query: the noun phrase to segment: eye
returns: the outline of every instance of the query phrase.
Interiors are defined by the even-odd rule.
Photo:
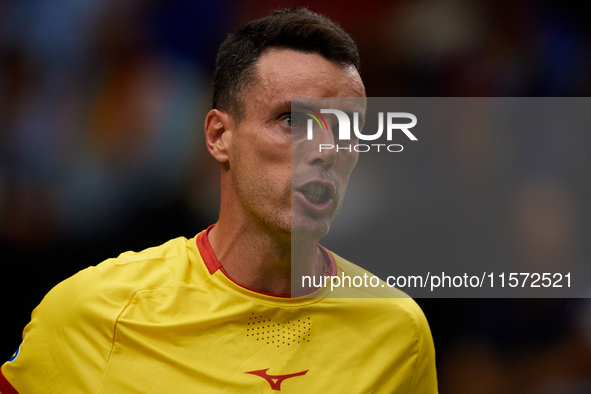
[[[294,118],[291,113],[289,114],[284,116],[281,120],[283,123],[290,127],[297,127],[298,125],[298,120],[295,116]]]
[[[283,123],[289,127],[294,128],[298,128],[306,126],[305,119],[303,119],[303,114],[298,112],[291,112],[282,116],[281,121]]]

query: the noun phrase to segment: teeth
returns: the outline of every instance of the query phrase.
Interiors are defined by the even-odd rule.
[[[327,190],[327,187],[319,185],[309,184],[304,190],[311,194],[319,195],[323,195],[326,194]]]
[[[327,192],[327,187],[320,185],[309,184],[302,190],[304,195],[310,202],[314,203],[318,203],[324,199]]]

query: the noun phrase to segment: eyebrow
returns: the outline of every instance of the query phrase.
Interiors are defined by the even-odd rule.
[[[288,109],[295,108],[307,108],[305,107],[317,109],[317,105],[314,105],[311,100],[307,102],[300,99],[288,99],[290,100],[285,100],[280,102],[277,104],[277,108],[284,108]]]
[[[298,99],[297,100],[291,99],[292,107],[305,108],[311,108],[317,110],[321,109],[319,108],[318,107],[318,103],[315,104],[311,101],[306,101]]]

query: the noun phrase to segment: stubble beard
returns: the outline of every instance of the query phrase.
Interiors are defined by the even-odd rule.
[[[232,175],[236,193],[241,204],[243,211],[250,220],[253,225],[262,230],[279,239],[289,242],[291,235],[291,203],[289,198],[291,194],[291,188],[289,180],[285,185],[279,187],[267,177],[259,175],[258,173],[254,176],[249,177],[239,171],[233,171]],[[275,190],[281,190],[274,198]],[[239,167],[235,165],[234,170]]]

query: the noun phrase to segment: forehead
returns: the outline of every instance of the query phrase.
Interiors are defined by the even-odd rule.
[[[326,59],[320,55],[300,52],[288,49],[271,48],[264,51],[256,65],[256,82],[247,95],[247,102],[259,102],[263,101],[269,104],[273,102],[289,100],[293,97],[365,97],[365,89],[358,73],[354,66],[342,66]]]

